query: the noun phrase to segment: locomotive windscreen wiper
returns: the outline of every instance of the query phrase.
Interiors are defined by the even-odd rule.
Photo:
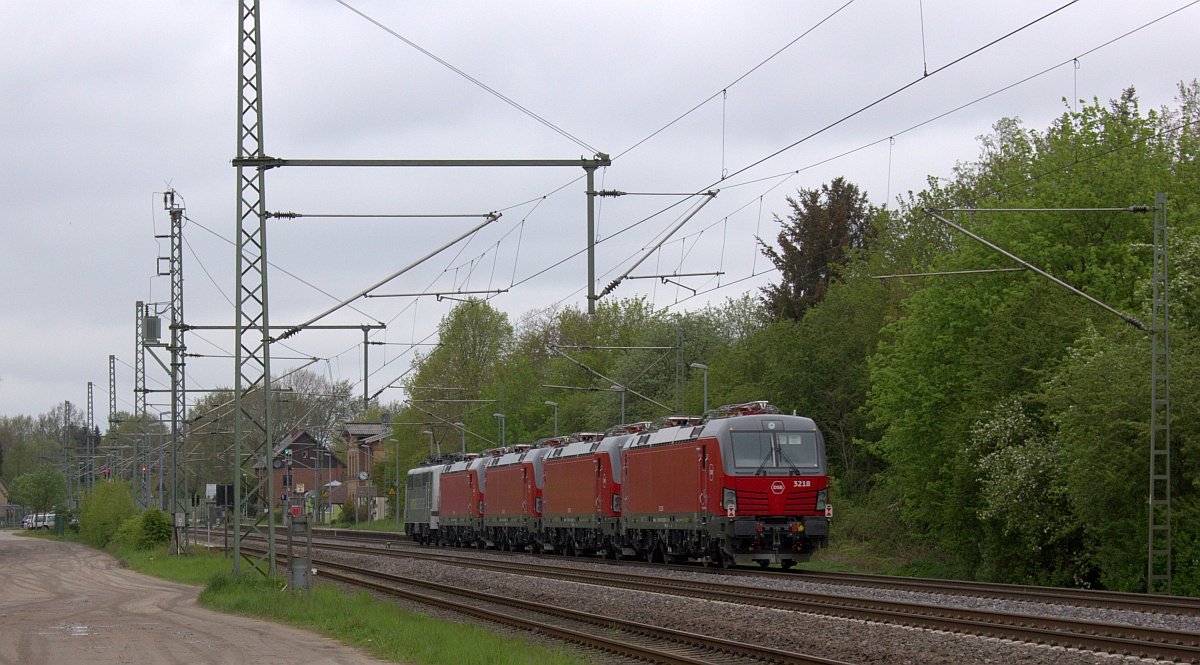
[[[768,449],[767,454],[753,475],[756,476],[765,475],[765,468],[768,462],[773,460],[774,452],[774,443]]]
[[[792,462],[783,449],[783,445],[778,445],[778,452],[781,459],[787,462],[793,475],[803,475],[799,468]]]

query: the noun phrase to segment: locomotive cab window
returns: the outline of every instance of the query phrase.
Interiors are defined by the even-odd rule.
[[[731,437],[734,467],[740,470],[784,469],[796,473],[819,468],[819,460],[817,447],[817,437],[815,432],[754,431],[732,431]]]
[[[767,460],[767,466],[773,466],[772,434],[768,432],[741,432],[733,431],[731,435],[735,467],[755,469],[761,466]]]
[[[817,469],[819,464],[816,436],[816,432],[779,432],[775,434],[780,466],[787,467],[794,466],[801,469]]]

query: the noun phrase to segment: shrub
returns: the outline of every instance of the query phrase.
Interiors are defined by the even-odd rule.
[[[171,517],[166,513],[153,507],[142,514],[142,536],[146,545],[140,549],[149,549],[157,545],[170,542],[173,532],[173,523]]]
[[[335,521],[345,524],[354,524],[356,520],[355,511],[355,506],[352,504],[344,504],[340,506]],[[367,521],[368,517],[368,509],[364,504],[358,507],[358,521],[363,522]]]
[[[148,550],[171,540],[173,529],[170,517],[164,512],[156,508],[152,508],[140,514],[130,518],[121,524],[110,542],[114,546],[137,550]]]
[[[84,498],[78,517],[80,533],[85,542],[95,547],[102,548],[107,546],[124,522],[137,513],[128,484],[116,481],[98,482],[94,490]],[[64,514],[64,520],[69,518]]]
[[[141,531],[141,515],[135,515],[121,523],[110,540],[107,548],[111,551],[119,549],[130,549],[134,550],[138,549],[139,538]]]

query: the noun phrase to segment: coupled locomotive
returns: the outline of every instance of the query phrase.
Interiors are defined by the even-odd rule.
[[[694,561],[723,565],[754,563],[790,567],[806,559],[827,541],[832,508],[828,501],[828,481],[823,436],[810,418],[785,415],[764,401],[717,408],[704,419],[683,416],[615,427],[606,434],[580,434],[473,455],[434,459],[408,472],[405,511],[405,532],[421,543],[637,558],[659,562]]]

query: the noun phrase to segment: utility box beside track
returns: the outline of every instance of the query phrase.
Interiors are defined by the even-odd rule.
[[[308,515],[293,515],[288,518],[287,537],[288,585],[292,591],[304,591],[311,596],[311,587],[309,578],[312,562],[312,532],[311,523]]]

